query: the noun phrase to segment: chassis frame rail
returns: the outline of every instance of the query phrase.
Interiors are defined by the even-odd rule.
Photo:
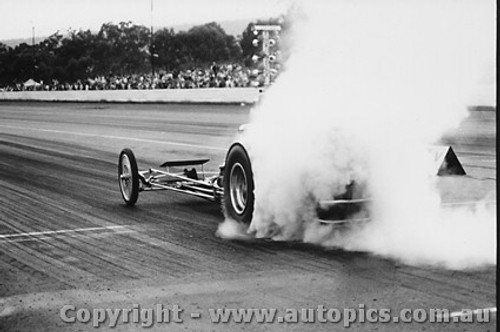
[[[184,175],[184,173],[177,173],[150,168],[149,170],[139,171],[139,175],[141,182],[140,191],[146,191],[169,190],[203,198],[211,201],[218,202],[223,195],[223,188],[218,185],[218,176],[214,176],[205,178],[205,172],[203,172],[203,180],[190,178]]]

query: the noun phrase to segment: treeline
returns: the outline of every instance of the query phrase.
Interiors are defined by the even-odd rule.
[[[256,50],[250,46],[254,37],[251,30],[253,23],[249,24],[239,39],[227,34],[221,26],[214,22],[193,27],[187,31],[176,32],[172,29],[163,28],[152,33],[149,28],[129,22],[122,22],[118,24],[105,23],[96,34],[88,30],[71,31],[66,37],[56,33],[35,45],[21,44],[13,48],[0,43],[0,87],[23,82],[30,78],[48,83],[56,80],[62,82],[73,82],[91,77],[114,75],[127,75],[163,71],[169,72],[194,67],[210,66],[212,62],[223,63],[239,63],[252,64],[250,59]],[[275,19],[264,22],[260,21],[256,23],[277,23]]]

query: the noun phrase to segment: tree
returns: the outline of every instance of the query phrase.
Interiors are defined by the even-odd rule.
[[[178,35],[184,45],[189,58],[193,63],[193,65],[204,65],[215,61],[219,62],[221,61],[238,60],[241,56],[241,49],[233,36],[227,35],[220,25],[214,22],[206,24],[192,27],[187,33],[181,33]]]
[[[220,25],[214,22],[196,26],[188,30],[176,33],[173,29],[159,29],[152,37],[150,30],[144,26],[136,25],[131,22],[122,22],[118,24],[104,23],[96,34],[88,30],[69,31],[67,36],[56,33],[35,45],[21,44],[12,49],[0,42],[0,86],[21,83],[30,78],[49,84],[56,80],[62,83],[70,83],[98,76],[143,74],[151,71],[153,57],[155,66],[163,70],[172,71],[194,67],[208,66],[215,62],[241,62],[244,56],[248,61],[255,50],[251,44],[253,37],[250,24],[243,33],[241,40],[237,41],[234,36],[228,35]]]
[[[183,46],[179,39],[176,35],[173,29],[166,29],[166,28],[157,31],[154,35],[154,51],[158,56],[156,62],[156,66],[165,70],[170,71],[178,68],[183,61],[182,56],[183,50]]]
[[[58,75],[57,79],[64,81],[72,82],[86,78],[93,74],[91,69],[94,67],[96,61],[92,59],[92,50],[95,48],[96,38],[89,30],[81,31],[71,31],[68,37],[61,39],[58,43],[56,39],[50,44],[56,45],[54,65],[57,69]]]
[[[10,71],[11,83],[21,83],[25,81],[30,78],[34,78],[35,60],[35,56],[36,50],[33,46],[23,43],[13,48],[12,53]]]
[[[55,73],[55,68],[57,65],[57,55],[58,51],[62,44],[63,36],[57,32],[56,32],[41,42],[37,45],[36,56],[36,72],[35,79],[45,81],[43,82],[50,83],[52,80],[57,79],[61,80],[64,78],[60,76],[62,75],[56,76]]]
[[[103,25],[97,35],[97,41],[93,58],[101,60],[96,65],[96,71],[101,74],[105,74],[106,71],[117,74],[123,75],[143,72],[147,71],[150,66],[148,49],[150,44],[150,30],[145,27],[132,24],[132,22],[122,22],[117,25],[109,23]]]
[[[9,68],[11,67],[11,61],[10,57],[12,50],[11,48],[4,44],[0,42],[0,86],[3,86],[8,85],[11,80]]]

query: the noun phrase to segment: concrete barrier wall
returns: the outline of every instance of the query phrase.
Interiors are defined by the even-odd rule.
[[[76,91],[0,91],[0,100],[7,101],[52,101],[75,102],[126,102],[149,103],[253,103],[258,101],[260,94],[259,89],[253,88],[205,88],[203,89],[172,89],[150,90],[100,90]]]
[[[52,101],[75,102],[127,102],[150,103],[253,103],[259,100],[261,94],[260,89],[254,88],[205,88],[203,89],[173,89],[151,90],[101,90],[79,91],[19,91],[15,92],[11,91],[0,91],[0,101]],[[479,86],[468,101],[468,105],[475,106],[488,106],[496,108],[496,85],[489,85],[485,86]]]

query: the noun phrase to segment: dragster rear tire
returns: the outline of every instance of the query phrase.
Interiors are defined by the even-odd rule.
[[[247,153],[241,145],[235,144],[230,149],[227,154],[224,170],[223,179],[224,194],[223,201],[223,210],[226,218],[230,218],[238,222],[246,224],[250,224],[253,216],[254,208],[254,184],[251,163]]]
[[[131,149],[126,148],[121,151],[119,158],[118,167],[118,178],[120,190],[123,199],[128,206],[133,206],[137,201],[139,193],[139,179],[138,168],[135,156]]]

